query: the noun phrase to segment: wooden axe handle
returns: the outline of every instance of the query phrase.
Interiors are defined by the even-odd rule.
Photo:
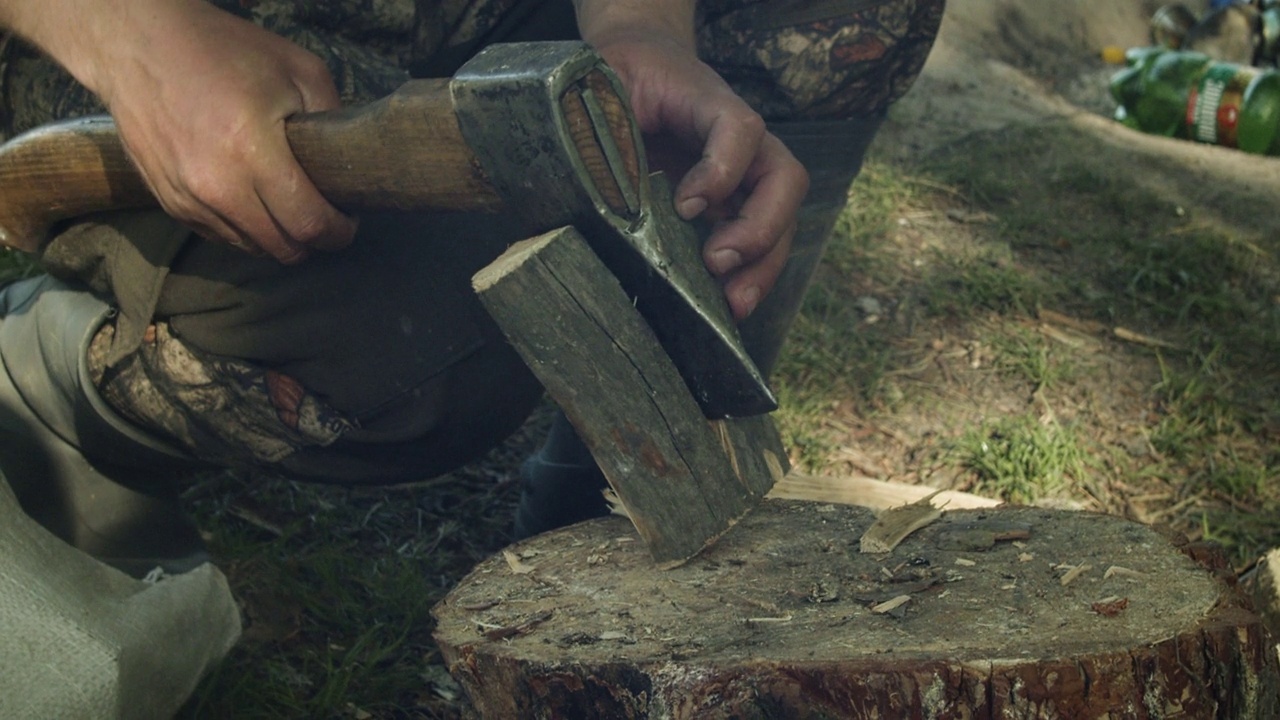
[[[286,135],[300,164],[326,199],[343,210],[444,210],[497,211],[503,202],[485,175],[460,132],[446,78],[409,81],[391,95],[363,107],[300,116],[286,122]],[[100,211],[154,207],[158,204],[125,152],[113,121],[105,116],[63,122],[35,129],[0,146],[0,244],[28,252],[36,252],[58,223]]]

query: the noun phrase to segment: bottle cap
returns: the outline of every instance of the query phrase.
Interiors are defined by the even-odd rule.
[[[1159,7],[1152,16],[1150,26],[1151,38],[1154,44],[1164,46],[1171,49],[1179,49],[1183,44],[1190,29],[1197,24],[1197,17],[1183,4],[1172,4]]]
[[[1108,64],[1121,65],[1125,64],[1126,60],[1126,53],[1125,49],[1119,46],[1111,45],[1107,45],[1100,51],[1101,59]]]

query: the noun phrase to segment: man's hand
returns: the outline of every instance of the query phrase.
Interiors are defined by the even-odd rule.
[[[808,187],[808,174],[780,141],[766,130],[763,120],[708,66],[697,59],[692,34],[692,3],[687,0],[643,0],[633,3],[616,0],[582,0],[577,4],[581,32],[618,74],[626,88],[655,166],[681,178],[674,191],[677,210],[686,220],[701,216],[717,224],[703,251],[706,265],[724,284],[726,296],[736,318],[741,319],[750,314],[773,285],[787,259],[799,207]]]
[[[285,264],[301,261],[311,249],[330,250],[349,244],[356,224],[326,202],[295,161],[284,132],[284,120],[293,114],[336,108],[340,100],[323,61],[287,40],[215,8],[203,0],[44,0],[40,3],[0,0],[0,19],[41,46],[106,103],[116,121],[126,148],[165,211],[210,239],[223,241],[255,254],[269,254]],[[74,20],[63,25],[50,21],[60,12]]]

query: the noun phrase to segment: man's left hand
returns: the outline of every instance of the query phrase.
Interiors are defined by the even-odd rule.
[[[773,286],[787,259],[800,205],[808,189],[808,173],[778,138],[767,132],[763,119],[741,99],[715,71],[697,59],[691,40],[642,23],[612,27],[594,34],[584,26],[584,36],[618,74],[626,89],[655,167],[680,178],[673,194],[678,213],[687,220],[702,217],[716,224],[703,250],[708,269],[721,280],[733,315],[739,320],[749,315]]]

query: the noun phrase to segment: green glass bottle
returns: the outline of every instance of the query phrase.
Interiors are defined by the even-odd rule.
[[[1114,75],[1109,89],[1117,103],[1116,119],[1130,127],[1144,132],[1236,148],[1250,153],[1280,156],[1280,71],[1213,61],[1206,55],[1155,47],[1131,49],[1127,55],[1125,68]]]

